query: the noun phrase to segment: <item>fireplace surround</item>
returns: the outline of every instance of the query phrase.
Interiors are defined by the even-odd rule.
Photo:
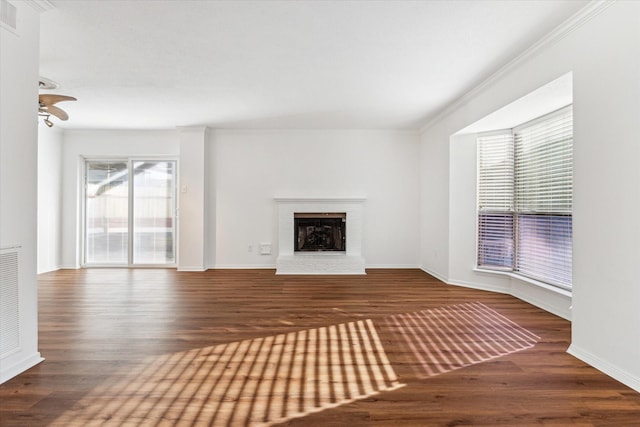
[[[278,256],[276,262],[276,274],[365,274],[365,261],[362,255],[363,214],[365,198],[329,198],[277,197],[275,199],[278,209]],[[301,236],[300,226],[305,227]]]

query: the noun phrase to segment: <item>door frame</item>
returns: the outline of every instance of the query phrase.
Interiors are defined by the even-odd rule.
[[[81,167],[79,192],[80,212],[80,238],[78,243],[80,252],[80,268],[176,268],[178,260],[177,250],[178,246],[178,217],[179,159],[174,156],[81,156]],[[87,225],[87,163],[92,161],[103,161],[126,162],[129,175],[128,186],[128,209],[127,240],[128,246],[126,263],[87,263],[86,237]],[[132,171],[134,162],[149,162],[174,162],[174,173],[173,204],[173,218],[172,225],[174,262],[165,264],[133,264],[133,212],[134,208],[133,195],[133,189],[134,183]]]

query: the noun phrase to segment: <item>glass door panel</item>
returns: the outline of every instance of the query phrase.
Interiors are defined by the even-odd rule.
[[[129,212],[128,206],[129,190],[129,175],[127,162],[121,161],[87,161],[86,165],[85,262],[89,264],[128,264],[128,234]]]
[[[133,264],[175,264],[174,244],[175,226],[174,222],[175,204],[175,161],[133,161],[133,168]]]

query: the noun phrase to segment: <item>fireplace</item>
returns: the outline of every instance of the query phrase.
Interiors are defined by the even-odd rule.
[[[294,252],[346,252],[346,213],[294,213]]]
[[[365,197],[336,197],[332,198],[316,197],[276,197],[278,216],[278,255],[276,261],[276,274],[365,274],[365,260],[362,255],[363,247],[364,209]]]

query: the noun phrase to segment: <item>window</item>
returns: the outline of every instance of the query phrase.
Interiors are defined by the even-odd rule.
[[[572,119],[572,107],[568,106],[560,110],[509,130],[480,134],[478,140],[478,265],[481,268],[509,271],[566,289],[571,289],[572,255],[572,150],[573,142]]]
[[[175,161],[89,160],[85,163],[86,178],[85,207],[85,264],[90,265],[163,265],[175,263]]]

